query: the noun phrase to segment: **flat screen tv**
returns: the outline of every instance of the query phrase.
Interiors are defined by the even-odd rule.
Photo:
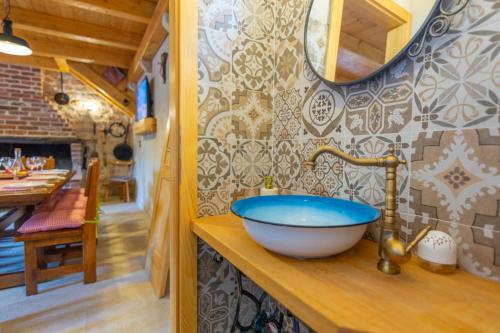
[[[136,96],[136,121],[139,121],[147,117],[152,117],[152,107],[150,88],[149,83],[147,78],[145,78],[137,85]]]

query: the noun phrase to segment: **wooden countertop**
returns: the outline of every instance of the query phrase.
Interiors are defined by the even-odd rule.
[[[239,218],[231,214],[195,219],[192,224],[192,231],[212,247],[315,331],[332,333],[341,331],[382,332],[500,332],[500,284],[460,271],[450,275],[433,274],[419,267],[414,260],[402,266],[402,274],[393,276],[386,275],[376,270],[377,256],[377,244],[363,240],[352,249],[342,254],[327,259],[299,260],[279,255],[266,250],[253,241],[247,234]]]

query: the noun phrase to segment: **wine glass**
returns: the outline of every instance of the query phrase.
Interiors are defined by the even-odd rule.
[[[31,157],[28,157],[26,160],[26,165],[30,171],[31,174],[33,171],[36,167],[36,161],[37,157],[35,156]]]
[[[37,157],[34,157],[34,161],[35,167],[36,170],[40,170],[41,168],[41,161],[39,156],[35,156]]]
[[[1,167],[5,170],[7,169],[8,165],[9,157],[0,157],[0,167]]]
[[[40,165],[40,170],[44,170],[43,169],[47,162],[47,158],[45,157],[39,157]]]

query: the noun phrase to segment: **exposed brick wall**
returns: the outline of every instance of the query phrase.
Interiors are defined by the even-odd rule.
[[[0,63],[0,136],[47,137],[75,137],[76,135],[68,121],[62,118],[44,99],[42,94],[41,77],[41,69],[5,64]]]

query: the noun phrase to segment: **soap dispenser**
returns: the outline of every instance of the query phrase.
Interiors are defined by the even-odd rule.
[[[260,195],[264,196],[267,195],[277,195],[278,193],[278,189],[274,187],[273,181],[273,177],[271,176],[265,176],[264,179],[264,187],[260,189]]]

